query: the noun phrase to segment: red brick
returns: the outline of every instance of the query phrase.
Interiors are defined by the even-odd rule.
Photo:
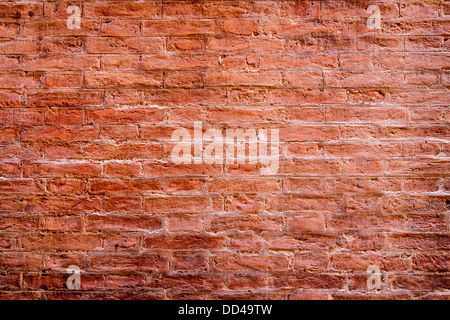
[[[250,4],[245,1],[222,1],[218,2],[209,2],[204,4],[204,15],[207,17],[237,17],[249,14],[251,9]]]
[[[34,3],[28,4],[13,4],[9,3],[9,4],[4,3],[0,5],[0,18],[5,19],[37,19],[43,16],[43,5],[38,3],[32,4]]]
[[[102,102],[102,93],[98,91],[89,91],[72,90],[68,91],[29,91],[27,95],[27,107],[77,107],[89,105],[100,105]]]
[[[189,55],[185,56],[175,55],[145,55],[142,60],[143,64],[143,68],[149,70],[160,70],[164,69],[171,70],[198,69],[215,68],[219,66],[219,57],[214,55],[205,55]]]
[[[161,5],[157,3],[153,3],[125,2],[126,3],[121,2],[117,3],[101,4],[93,3],[89,3],[84,6],[85,10],[85,16],[93,18],[104,17],[127,17],[136,18],[136,14],[141,18],[151,19],[159,17],[161,9]]]
[[[139,37],[127,37],[123,38],[119,37],[105,37],[101,38],[99,37],[97,38],[88,38],[86,41],[86,52],[94,54],[108,54],[113,53],[117,54],[121,53],[154,53],[162,51],[163,47],[163,38]]]
[[[46,184],[46,188],[48,192],[52,194],[65,195],[78,195],[84,193],[84,184],[82,180],[77,179],[73,179],[55,178],[57,179],[48,180]]]
[[[85,79],[86,87],[91,88],[126,88],[149,87],[159,87],[163,84],[162,73],[157,72],[153,73],[152,72],[146,73],[125,73],[123,72],[119,73],[107,72],[101,73],[95,72],[97,73],[85,73]]]
[[[82,85],[82,79],[81,74],[77,74],[76,72],[75,74],[69,73],[71,74],[48,73],[45,77],[45,87],[52,88],[72,88],[81,87]]]
[[[181,216],[179,217],[169,217],[168,219],[167,226],[169,231],[171,232],[184,231],[197,232],[201,232],[203,228],[203,224],[201,220],[202,219],[191,217],[185,217]]]
[[[41,127],[38,126],[34,127],[25,129],[22,133],[22,141],[87,141],[95,140],[98,136],[98,128],[91,126],[76,127],[78,126],[67,127],[51,126],[43,126]]]
[[[95,250],[101,248],[101,238],[97,235],[66,234],[46,234],[44,235],[24,235],[21,240],[23,248],[27,250],[42,250],[46,251],[69,250]]]
[[[209,197],[201,196],[197,196],[195,197],[154,197],[145,199],[145,204],[146,212],[151,213],[186,213],[188,214],[213,212],[222,206],[218,199]]]
[[[177,35],[177,36],[205,34],[214,34],[220,32],[216,21],[212,20],[190,20],[184,19],[182,20],[160,20],[144,21],[142,25],[142,35],[147,36],[160,36],[158,35],[172,36]]]
[[[200,250],[204,249],[215,250],[222,249],[224,246],[224,238],[219,236],[194,236],[186,235],[184,236],[149,236],[145,238],[144,243],[144,248],[148,250],[180,250],[188,248],[190,250]]]
[[[147,272],[152,271],[159,272],[167,270],[168,260],[167,258],[159,255],[153,254],[110,254],[112,253],[104,254],[98,253],[89,255],[90,265],[90,270],[101,271],[121,270],[134,271],[140,271]]]
[[[118,216],[107,215],[109,216],[89,215],[86,220],[86,230],[90,232],[102,232],[115,231],[119,225],[121,230],[127,232],[135,232],[142,231],[149,232],[161,229],[162,224],[159,218],[139,216],[133,216],[129,215],[125,216]]]
[[[222,254],[218,254],[212,257],[214,266],[214,270],[219,271],[235,271],[239,270],[250,271],[282,271],[287,269],[289,262],[287,256],[283,255],[277,255],[273,254],[267,255],[245,255],[237,254],[233,255],[228,253],[224,253]]]
[[[119,160],[132,159],[157,159],[161,158],[161,154],[162,150],[160,145],[152,144],[124,144],[120,145],[104,144],[95,144],[89,145],[86,149],[86,157],[90,159],[101,160],[108,160],[115,159]]]
[[[129,213],[134,212],[134,213],[142,211],[142,201],[141,197],[131,197],[129,196],[125,197],[115,196],[113,197],[109,197],[104,199],[104,207],[106,212],[125,212]],[[96,219],[101,221],[101,216],[100,219]],[[96,216],[92,218],[97,218]],[[107,217],[108,219],[111,217]],[[120,219],[120,217],[117,218]]]
[[[227,37],[212,37],[207,39],[206,44],[206,49],[219,52],[277,52],[283,50],[284,44],[282,40],[274,38],[244,38],[233,36],[229,36]]]
[[[158,180],[145,179],[125,180],[120,180],[116,179],[114,180],[106,179],[101,180],[91,180],[88,186],[90,192],[94,193],[117,192],[139,192],[158,191],[162,188]]]
[[[202,17],[202,13],[203,9],[201,3],[193,2],[187,2],[163,3],[163,18],[174,18],[178,19],[183,18],[198,18]]]
[[[260,33],[260,29],[259,24],[257,20],[252,20],[232,19],[228,19],[223,21],[223,28],[226,33],[241,35],[245,35],[249,36],[253,35],[257,35]]]
[[[45,216],[43,224],[43,230],[50,231],[76,231],[80,232],[83,227],[83,217],[79,216]]]
[[[209,221],[209,226],[205,229],[212,232],[224,232],[234,230],[238,230],[242,231],[247,230],[251,230],[256,232],[269,231],[277,231],[281,230],[282,226],[282,222],[280,218],[261,217],[252,215],[248,217],[234,216],[223,216],[216,218],[214,218]]]
[[[97,212],[101,210],[101,202],[99,198],[75,197],[47,196],[45,197],[38,197],[25,199],[23,202],[25,212],[36,213],[79,213],[81,212],[86,213],[93,212]]]
[[[42,181],[37,181],[25,179],[17,179],[11,180],[0,180],[0,190],[3,195],[32,195],[43,194],[43,185]]]
[[[201,74],[196,72],[174,71],[170,71],[165,74],[164,80],[164,84],[166,88],[197,88],[202,87],[203,83]]]
[[[48,55],[44,57],[34,57],[26,58],[24,62],[24,70],[31,71],[44,71],[42,70],[55,71],[63,70],[66,71],[79,71],[98,70],[100,66],[99,58],[95,57],[85,56],[81,56],[77,55],[75,56],[60,54],[58,55]]]
[[[180,51],[184,52],[195,51],[199,51],[203,49],[204,45],[204,41],[201,39],[196,39],[180,37],[173,37],[167,40],[167,50],[170,51]]]

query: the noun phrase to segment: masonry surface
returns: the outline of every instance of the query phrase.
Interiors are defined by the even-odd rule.
[[[0,1],[0,299],[450,299],[449,256],[449,168],[450,2],[437,0],[335,1],[214,1]],[[170,161],[171,133],[179,127],[192,129],[196,120],[206,128],[279,129],[280,139],[280,167],[276,175],[261,176],[259,164],[176,165]],[[368,290],[366,269],[373,264],[381,270],[381,289]],[[81,291],[67,288],[68,267],[74,265],[81,269]],[[67,29],[68,7],[76,4],[81,10],[81,29]],[[378,5],[382,17],[381,29],[368,29],[368,6]]]

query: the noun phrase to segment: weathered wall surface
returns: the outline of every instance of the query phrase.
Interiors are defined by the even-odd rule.
[[[335,1],[215,1],[0,1],[0,299],[86,299],[109,298],[170,299],[190,298],[211,299],[264,299],[449,298],[449,132],[450,2],[437,0]],[[196,120],[206,128],[274,129],[279,131],[280,146],[279,169],[273,175],[261,175],[261,164],[176,164],[171,161],[171,135],[178,127],[192,129]],[[67,288],[68,266],[77,266],[81,271],[81,290]],[[380,287],[368,290],[369,266],[380,268]],[[381,29],[376,29],[376,11],[366,11],[373,4],[380,9]],[[80,26],[77,30],[76,10],[67,12],[69,5],[80,7]]]

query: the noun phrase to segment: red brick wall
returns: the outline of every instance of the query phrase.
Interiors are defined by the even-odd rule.
[[[260,299],[449,298],[449,131],[450,3],[442,0],[242,1],[9,1],[1,0],[0,13],[0,298],[64,299],[68,298],[213,299],[247,298]],[[280,137],[280,168],[274,175],[261,175],[259,164],[205,164],[175,165],[171,160],[171,133],[179,127],[192,128],[196,120],[206,128],[278,129]],[[67,268],[73,264],[81,269],[81,290],[67,289]],[[73,3],[81,8],[81,29],[69,29],[67,7]],[[367,268],[372,265],[380,267],[382,288],[369,290]],[[371,13],[365,12],[371,4],[380,7],[382,29],[369,29]]]

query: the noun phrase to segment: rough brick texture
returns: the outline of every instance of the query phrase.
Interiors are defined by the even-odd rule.
[[[0,1],[0,299],[445,299],[450,299],[449,246],[449,170],[450,2],[442,0],[352,0],[142,1]],[[279,128],[281,154],[279,172],[270,176],[261,175],[257,164],[208,164],[176,165],[170,161],[171,133],[178,127],[192,128],[195,121],[201,121],[206,128]],[[67,6],[74,4],[81,8],[81,29],[67,29]],[[377,264],[383,276],[381,289],[367,289],[368,266]],[[68,290],[66,282],[70,264],[81,268],[81,290]],[[367,28],[368,6],[379,5],[382,19],[381,30]]]

